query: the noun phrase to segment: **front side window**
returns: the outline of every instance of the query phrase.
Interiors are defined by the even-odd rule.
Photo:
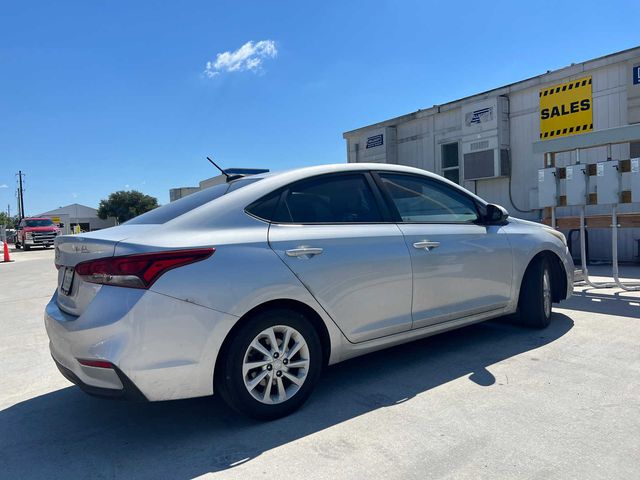
[[[474,201],[462,193],[440,182],[428,178],[411,175],[380,173],[379,175],[397,210],[399,215],[403,222],[454,223],[469,223],[478,220],[478,212]]]
[[[273,221],[280,223],[369,223],[382,221],[381,215],[372,192],[364,176],[360,174],[351,174],[347,175],[334,175],[319,177],[295,183],[287,188],[273,217]]]

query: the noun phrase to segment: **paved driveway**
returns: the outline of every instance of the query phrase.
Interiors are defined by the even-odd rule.
[[[134,404],[88,397],[61,377],[50,360],[41,312],[56,285],[52,251],[13,252],[14,264],[0,264],[0,356],[2,360],[0,400],[0,478],[163,478],[188,479],[203,476],[228,478],[309,479],[416,478],[495,479],[499,478],[620,479],[639,478],[640,461],[640,295],[611,290],[579,290],[571,300],[556,310],[551,327],[543,331],[524,330],[502,322],[489,322],[363,357],[328,369],[308,404],[296,414],[278,421],[262,424],[235,415],[214,398],[149,404]],[[640,269],[624,270],[639,277]]]

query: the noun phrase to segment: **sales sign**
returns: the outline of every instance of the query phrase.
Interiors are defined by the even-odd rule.
[[[540,138],[544,140],[554,138],[584,133],[593,130],[592,77],[586,77],[540,90],[539,94],[540,102]]]

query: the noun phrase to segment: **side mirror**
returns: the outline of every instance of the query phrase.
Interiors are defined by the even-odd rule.
[[[507,219],[509,215],[507,210],[503,207],[498,205],[492,204],[488,204],[486,207],[486,212],[484,220],[486,224],[500,224],[504,223]]]

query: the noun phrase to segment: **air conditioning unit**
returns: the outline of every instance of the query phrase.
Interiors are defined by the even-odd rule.
[[[498,96],[463,106],[462,111],[462,134],[462,148],[464,180],[475,180],[504,177],[510,174],[509,116],[509,106],[508,97]]]

